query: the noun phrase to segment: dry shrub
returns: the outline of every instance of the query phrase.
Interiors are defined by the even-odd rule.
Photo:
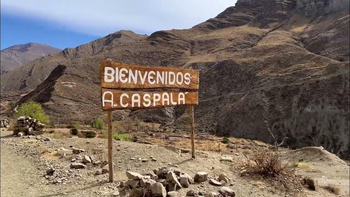
[[[340,195],[341,191],[339,187],[335,185],[327,185],[329,186],[324,186],[323,188],[331,192],[332,193],[337,194],[335,195]]]
[[[251,158],[247,158],[247,162],[243,164],[245,169],[242,173],[242,175],[262,176],[264,179],[268,179],[280,182],[288,189],[297,189],[301,187],[300,178],[295,174],[295,170],[292,166],[287,164],[283,164],[278,152],[274,151],[262,150],[257,150],[251,154]]]

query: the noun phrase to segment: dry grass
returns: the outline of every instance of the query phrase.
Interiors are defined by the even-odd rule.
[[[48,134],[49,137],[56,139],[63,139],[72,137],[72,135],[68,132],[59,132],[57,131],[51,134]]]
[[[335,195],[340,195],[341,193],[341,191],[339,187],[335,185],[327,185],[329,186],[324,186],[323,188],[331,192],[332,193],[337,194]]]
[[[301,187],[300,181],[295,173],[295,169],[291,166],[283,163],[280,157],[278,152],[274,151],[270,151],[261,149],[258,149],[251,154],[250,158],[246,156],[247,160],[243,165],[243,170],[241,174],[243,176],[249,175],[252,176],[260,176],[264,178],[264,179],[268,179],[272,181],[277,181],[284,185],[286,189],[291,189],[295,190]]]

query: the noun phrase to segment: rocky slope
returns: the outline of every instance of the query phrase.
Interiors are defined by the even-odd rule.
[[[47,45],[36,43],[26,43],[28,44],[15,45],[7,48],[1,51],[1,74],[3,74],[7,72],[23,65],[34,59],[45,56],[46,55],[59,52],[62,50]]]
[[[119,62],[149,66],[166,66],[192,68],[200,71],[199,106],[195,108],[196,126],[198,131],[261,140],[267,142],[275,142],[269,131],[271,130],[278,142],[293,148],[304,146],[323,146],[328,150],[345,158],[349,156],[349,1],[329,0],[239,0],[234,7],[230,7],[216,17],[187,30],[158,31],[147,37],[128,31],[120,31],[74,49],[66,49],[58,54],[44,57],[2,76],[2,91],[27,91],[39,87],[19,103],[32,99],[43,102],[45,108],[52,118],[52,122],[64,122],[77,121],[89,123],[92,119],[103,115],[101,110],[99,70],[101,60],[109,58]],[[139,111],[130,113],[147,121],[154,121],[171,124],[181,129],[187,129],[189,121],[184,107]],[[58,76],[54,73],[45,81],[49,73],[60,64],[66,67]],[[129,111],[119,111],[114,113],[117,120],[129,115]]]

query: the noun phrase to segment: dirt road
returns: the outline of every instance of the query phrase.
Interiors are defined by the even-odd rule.
[[[19,155],[6,144],[1,142],[1,196],[5,197],[32,196],[43,196],[49,193],[50,189],[47,185],[40,184],[44,180],[40,176],[41,172],[35,167],[30,159]],[[1,134],[1,139],[5,140],[10,137],[7,132]]]

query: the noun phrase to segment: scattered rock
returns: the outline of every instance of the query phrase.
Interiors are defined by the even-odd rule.
[[[171,191],[169,192],[168,192],[167,196],[170,197],[178,197],[178,193],[175,191]]]
[[[72,151],[74,154],[78,154],[82,152],[86,152],[85,151],[84,149],[80,149],[78,148],[72,147]]]
[[[129,179],[136,180],[140,180],[143,176],[140,174],[135,172],[127,171],[126,174]]]
[[[196,182],[200,182],[198,183],[203,182],[204,182],[208,180],[208,173],[204,172],[197,172],[195,176],[194,177],[194,181]]]
[[[190,184],[189,181],[188,177],[186,175],[182,174],[181,176],[180,174],[180,183],[182,187],[187,188],[188,188]]]
[[[75,162],[71,164],[70,167],[70,168],[75,169],[83,169],[87,167],[87,166],[81,163],[80,163]]]
[[[86,164],[87,163],[91,163],[91,160],[89,156],[85,155],[83,158],[83,162]]]
[[[102,174],[105,174],[109,172],[109,166],[107,165],[108,166],[104,166],[101,170]]]
[[[225,196],[232,197],[236,196],[235,195],[235,193],[231,188],[225,187],[221,187],[220,189],[220,193]]]
[[[55,170],[54,168],[50,168],[46,170],[46,174],[50,176],[52,176],[54,174]]]
[[[182,187],[177,178],[174,172],[170,171],[169,171],[166,177],[166,179],[169,183],[173,183],[179,188],[181,188]]]
[[[220,174],[218,178],[218,181],[221,181],[219,182],[223,181],[227,183],[230,183],[230,181],[228,177],[224,174]]]
[[[318,187],[318,185],[317,181],[310,178],[304,178],[303,180],[305,185],[311,190],[316,191],[317,191]]]
[[[119,197],[120,195],[119,191],[116,191],[112,193],[111,196],[112,197]]]
[[[209,182],[211,184],[215,186],[222,186],[222,183],[214,179],[210,179]]]
[[[106,161],[102,161],[100,165],[101,169],[102,168],[107,165],[108,165],[108,162]]]
[[[224,161],[233,162],[233,158],[232,157],[224,156],[225,157],[221,157],[220,161]]]
[[[66,155],[72,155],[73,153],[73,151],[69,149],[66,149],[62,147],[58,149],[57,152],[59,154],[62,156],[65,154]]]
[[[139,180],[134,180],[130,179],[124,183],[127,185],[132,189],[137,187],[140,182]]]
[[[102,169],[99,169],[95,171],[95,175],[101,175],[102,173]]]
[[[196,196],[199,194],[193,190],[189,190],[186,194],[186,196]]]
[[[157,197],[166,197],[167,193],[165,188],[162,184],[157,182],[158,183],[156,183],[151,186],[152,196]]]

